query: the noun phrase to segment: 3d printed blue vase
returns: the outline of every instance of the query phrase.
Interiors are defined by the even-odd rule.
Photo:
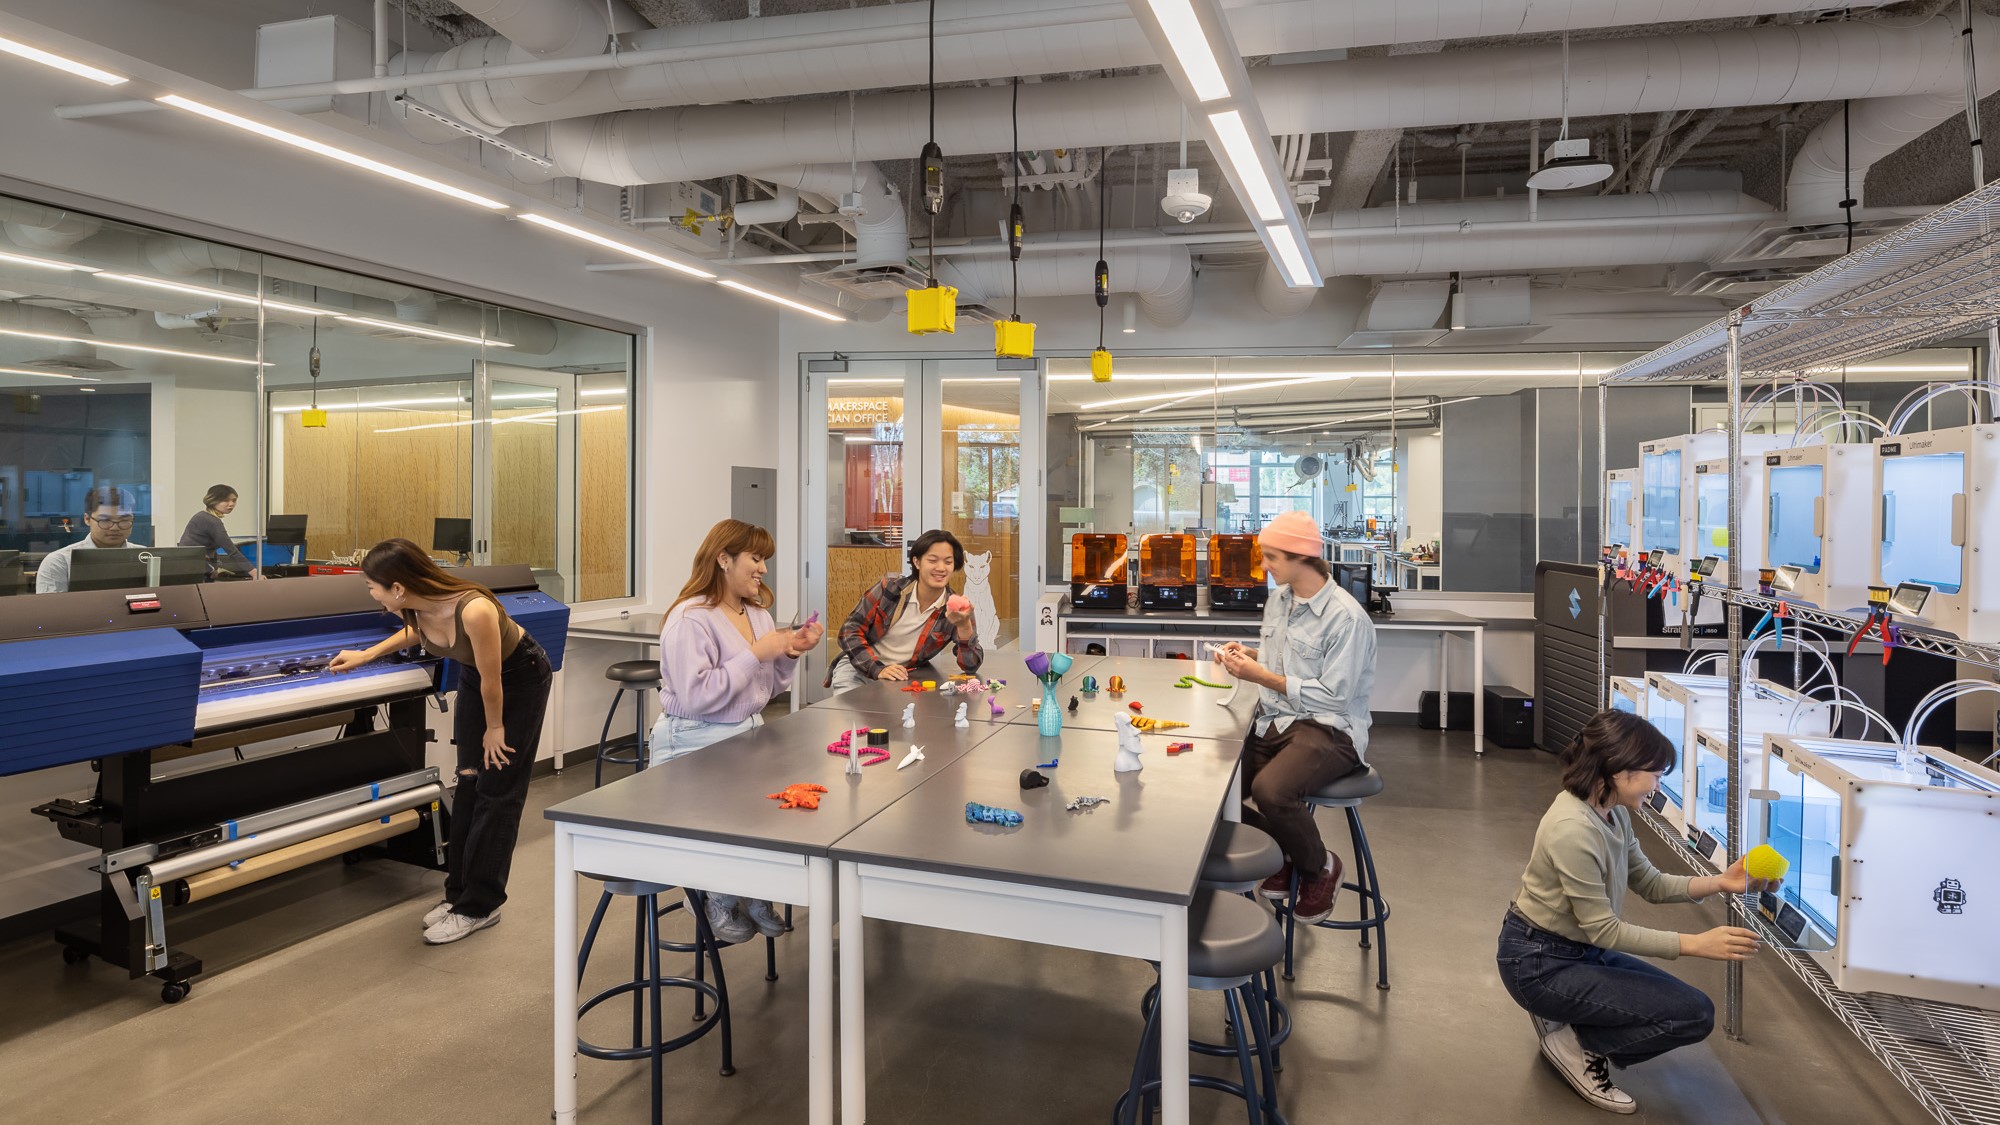
[[[1044,694],[1038,720],[1038,730],[1041,735],[1053,737],[1061,733],[1062,715],[1056,692],[1056,685],[1073,664],[1072,658],[1068,654],[1036,652],[1024,659],[1027,667],[1044,685]]]

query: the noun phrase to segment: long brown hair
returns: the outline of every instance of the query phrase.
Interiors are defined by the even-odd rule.
[[[768,561],[775,554],[775,542],[770,532],[761,527],[733,519],[724,519],[711,528],[695,554],[689,578],[668,611],[687,601],[697,599],[708,605],[719,605],[725,590],[723,572],[717,564],[718,555],[727,554],[733,556],[748,552]],[[769,609],[776,597],[769,586],[760,581],[756,606]]]
[[[500,605],[491,590],[480,584],[456,577],[441,568],[415,542],[402,538],[393,538],[377,544],[363,558],[360,569],[367,578],[386,588],[400,583],[410,595],[425,599],[447,601],[468,594],[479,594]]]

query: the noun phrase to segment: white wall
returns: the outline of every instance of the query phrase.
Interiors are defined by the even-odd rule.
[[[785,441],[778,422],[780,316],[768,307],[716,287],[627,273],[598,274],[583,268],[599,254],[489,214],[166,112],[75,123],[54,117],[55,106],[99,98],[97,88],[42,67],[0,65],[0,131],[13,155],[5,174],[41,187],[107,201],[111,210],[137,209],[303,249],[305,259],[347,259],[455,292],[636,325],[645,335],[637,435],[639,607],[676,589],[702,533],[727,512],[729,465],[778,466]],[[248,36],[256,19],[295,18],[295,5],[209,5],[193,20],[182,7],[127,1],[81,5],[21,0],[8,10],[93,40],[126,45],[141,56],[208,68],[227,85],[248,84]],[[54,829],[25,811],[29,804],[78,780],[46,772],[0,782],[0,918],[79,892],[28,872],[57,849]],[[573,746],[594,742],[608,692],[598,671],[607,654],[579,644],[574,651],[552,739]],[[177,440],[170,469],[175,513],[183,522],[203,487],[224,479],[248,488],[240,451],[220,448],[182,454]],[[177,395],[156,425],[186,428],[225,402]]]
[[[1442,536],[1442,436],[1425,431],[1411,435],[1405,439],[1407,451],[1402,460],[1402,485],[1406,490],[1404,511],[1408,542],[1425,542]]]

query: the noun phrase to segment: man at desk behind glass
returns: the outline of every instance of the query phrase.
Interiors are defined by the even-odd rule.
[[[37,594],[67,592],[69,587],[72,553],[78,550],[141,547],[146,545],[128,542],[135,521],[133,497],[127,490],[113,486],[98,486],[89,493],[86,500],[84,520],[87,537],[48,554],[41,562],[36,573],[36,590]]]

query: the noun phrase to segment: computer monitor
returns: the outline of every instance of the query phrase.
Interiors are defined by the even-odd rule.
[[[1368,563],[1330,563],[1333,580],[1365,609],[1370,606],[1371,594],[1371,568]]]
[[[264,540],[268,545],[302,547],[306,544],[307,515],[295,515],[273,514],[266,517]]]
[[[70,590],[117,590],[199,583],[207,578],[209,566],[209,549],[204,547],[144,547],[140,548],[93,548],[74,551],[70,555]],[[157,583],[148,582],[148,558],[156,558],[159,563],[159,579]]]
[[[468,518],[437,517],[434,521],[432,548],[436,551],[456,553],[462,559],[472,553],[472,521]]]

